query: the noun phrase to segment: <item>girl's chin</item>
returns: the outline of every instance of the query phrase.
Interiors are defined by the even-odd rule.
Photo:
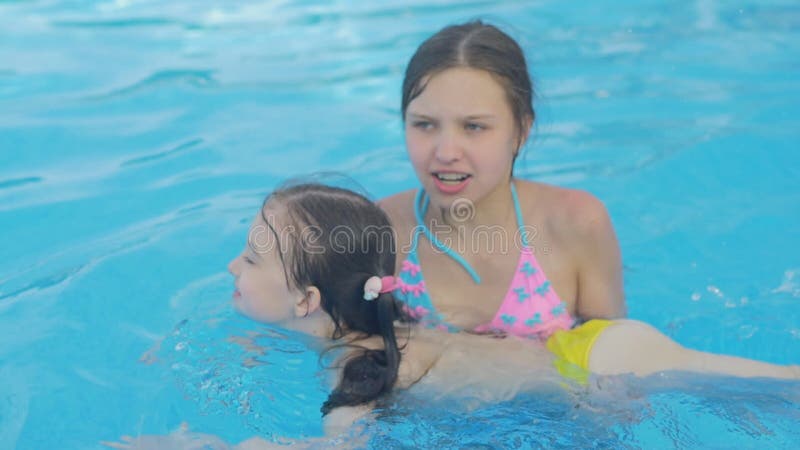
[[[279,317],[274,317],[267,313],[258,310],[258,308],[252,308],[250,304],[240,296],[241,297],[234,298],[232,302],[232,306],[237,313],[251,320],[264,324],[285,326],[288,319]]]
[[[448,210],[460,207],[469,207],[469,205],[475,204],[473,198],[465,193],[461,195],[447,195],[437,192],[430,193],[429,191],[428,196],[430,203],[430,208],[435,210],[444,209]]]
[[[235,311],[240,314],[250,319],[261,322],[264,322],[261,317],[253,312],[251,308],[248,307],[248,303],[243,299],[241,295],[235,296],[232,299],[232,305]]]
[[[253,319],[253,318],[243,306],[237,299],[233,299],[232,304],[233,308],[238,314],[242,315],[251,319]]]

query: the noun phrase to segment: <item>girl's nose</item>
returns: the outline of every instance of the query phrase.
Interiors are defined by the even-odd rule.
[[[237,262],[240,259],[238,255],[236,258],[232,259],[229,263],[227,267],[230,274],[234,276],[238,275],[237,274],[236,270],[238,266]]]
[[[440,136],[437,145],[435,156],[438,161],[444,164],[448,164],[457,161],[461,158],[462,152],[458,138],[453,132],[443,131]]]

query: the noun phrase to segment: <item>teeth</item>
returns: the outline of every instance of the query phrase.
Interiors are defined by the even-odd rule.
[[[445,181],[457,182],[462,181],[468,177],[468,175],[458,174],[449,174],[437,173],[436,175],[440,180]]]

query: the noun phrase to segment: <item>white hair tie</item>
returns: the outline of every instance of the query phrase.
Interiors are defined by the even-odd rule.
[[[392,292],[396,287],[395,277],[391,276],[380,277],[376,276],[372,276],[365,282],[363,298],[368,301],[371,301],[377,298],[382,293]]]

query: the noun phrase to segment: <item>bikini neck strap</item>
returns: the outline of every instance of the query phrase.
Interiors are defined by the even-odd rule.
[[[529,248],[523,217],[521,210],[521,207],[515,185],[512,180],[510,184],[511,193],[514,206],[517,224],[518,231],[522,244],[525,249]]]
[[[413,240],[415,250],[417,242],[418,232],[421,231],[434,246],[459,264],[470,276],[476,284],[481,284],[481,279],[477,273],[465,259],[443,243],[437,239],[424,222],[424,216],[427,210],[430,201],[424,190],[421,187],[417,192],[414,201],[414,212],[417,225],[415,234]],[[517,223],[519,232],[523,245],[527,248],[528,244],[526,234],[523,229],[524,225],[521,210],[515,185],[512,181],[510,185]]]

